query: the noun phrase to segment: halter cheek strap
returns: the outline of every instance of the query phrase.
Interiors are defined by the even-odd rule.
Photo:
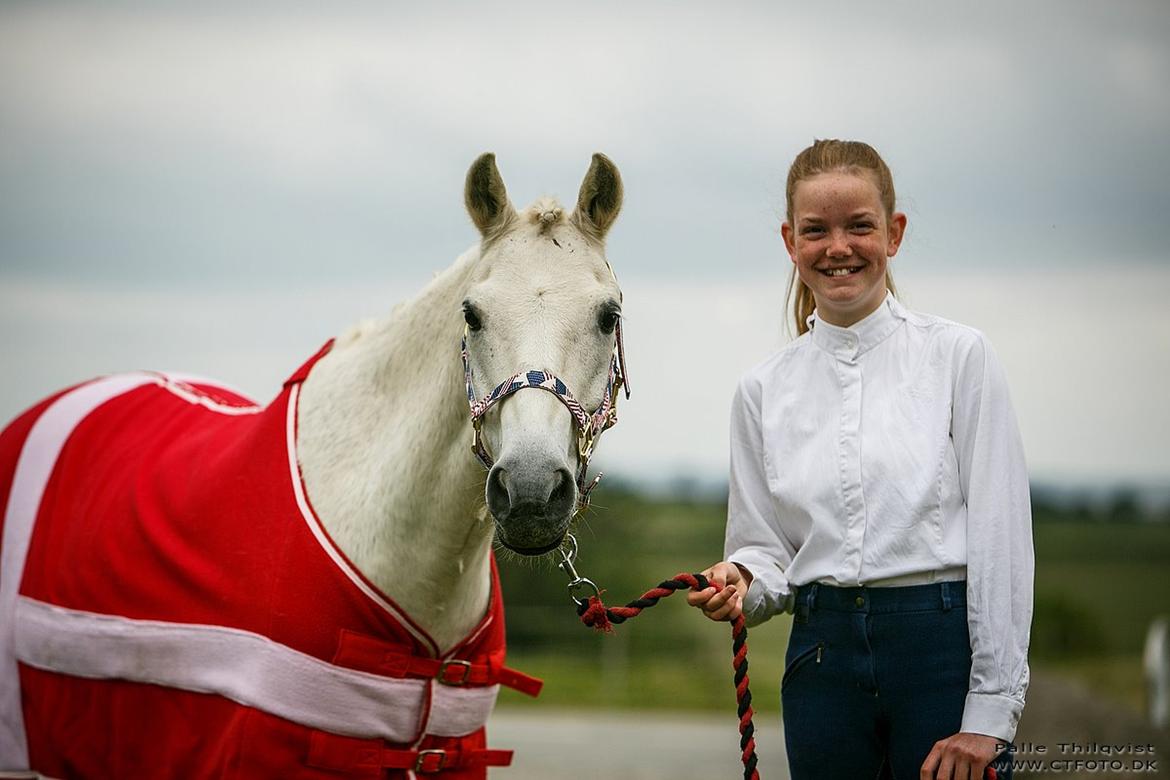
[[[601,433],[617,422],[617,401],[619,389],[624,386],[627,399],[630,391],[626,376],[624,349],[620,317],[615,326],[615,344],[604,394],[600,406],[591,414],[587,413],[562,380],[550,372],[531,370],[516,373],[478,400],[475,395],[468,346],[469,327],[465,328],[461,346],[467,395],[470,408],[473,431],[472,451],[487,470],[492,468],[494,461],[483,440],[481,429],[484,416],[490,408],[522,389],[534,388],[544,390],[554,395],[569,411],[576,435],[579,464],[576,479],[578,490],[578,511],[587,506],[589,493],[601,478],[600,472],[591,483],[586,484],[588,463]]]

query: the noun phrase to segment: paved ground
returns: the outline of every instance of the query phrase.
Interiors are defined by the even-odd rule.
[[[516,750],[513,768],[492,771],[491,776],[503,780],[719,780],[743,777],[739,758],[737,725],[733,712],[698,715],[589,711],[497,710],[488,724],[490,746]],[[1032,772],[1017,771],[1017,780],[1056,776],[1064,780],[1132,779],[1170,776],[1170,732],[1155,730],[1144,723],[1140,714],[1102,700],[1077,683],[1040,673],[1033,676],[1025,711],[1016,739],[1023,759],[1043,759],[1057,763]],[[761,775],[768,780],[788,780],[787,765],[780,725],[775,716],[757,717]],[[1149,744],[1154,754],[1122,755],[1127,765],[1119,772],[1090,765],[1079,767],[1061,762],[1064,758],[1090,760],[1103,758],[1095,752],[1109,745],[1122,749]],[[1127,763],[1136,759],[1155,760],[1158,768],[1135,771]]]
[[[678,716],[659,713],[610,713],[602,711],[556,712],[497,709],[488,726],[490,747],[516,750],[513,767],[493,771],[491,776],[506,780],[706,780],[742,777],[736,717],[733,710],[719,715]],[[756,719],[760,774],[770,780],[784,780],[788,777],[782,736],[776,716]]]

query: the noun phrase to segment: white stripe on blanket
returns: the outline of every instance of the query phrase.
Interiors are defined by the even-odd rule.
[[[19,676],[14,650],[15,610],[29,545],[44,490],[55,466],[59,454],[76,425],[94,409],[110,399],[142,385],[161,381],[157,375],[138,373],[118,375],[88,383],[58,398],[37,419],[26,438],[17,463],[11,487],[0,548],[0,770],[27,770],[29,761],[21,701]]]
[[[120,679],[218,695],[308,727],[363,738],[379,737],[397,743],[409,743],[420,729],[430,680],[396,679],[336,666],[257,634],[227,627],[133,619],[63,608],[21,596],[17,606],[16,656],[21,662],[40,669],[92,679]],[[498,695],[498,687],[456,688],[435,684],[429,734],[453,738],[474,732],[486,723]]]

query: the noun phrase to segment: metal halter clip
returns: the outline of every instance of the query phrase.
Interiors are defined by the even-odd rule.
[[[568,550],[563,546],[559,548],[562,559],[558,566],[569,577],[570,581],[567,586],[571,598],[578,606],[583,607],[587,606],[589,600],[580,598],[574,593],[584,587],[591,588],[594,596],[600,596],[601,591],[595,583],[588,579],[580,576],[574,565],[578,550],[578,544],[576,539],[571,533],[565,535],[568,543]]]

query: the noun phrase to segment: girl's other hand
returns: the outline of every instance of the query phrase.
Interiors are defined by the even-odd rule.
[[[995,772],[987,772],[987,767],[1006,746],[1001,740],[987,735],[963,732],[936,742],[920,769],[920,780],[975,780],[988,777],[995,779]]]
[[[701,591],[693,591],[687,594],[687,603],[700,609],[708,618],[715,621],[732,621],[742,614],[743,599],[752,581],[752,575],[747,570],[729,562],[718,562],[701,573],[709,580],[723,587],[717,593],[715,587],[709,587]]]

